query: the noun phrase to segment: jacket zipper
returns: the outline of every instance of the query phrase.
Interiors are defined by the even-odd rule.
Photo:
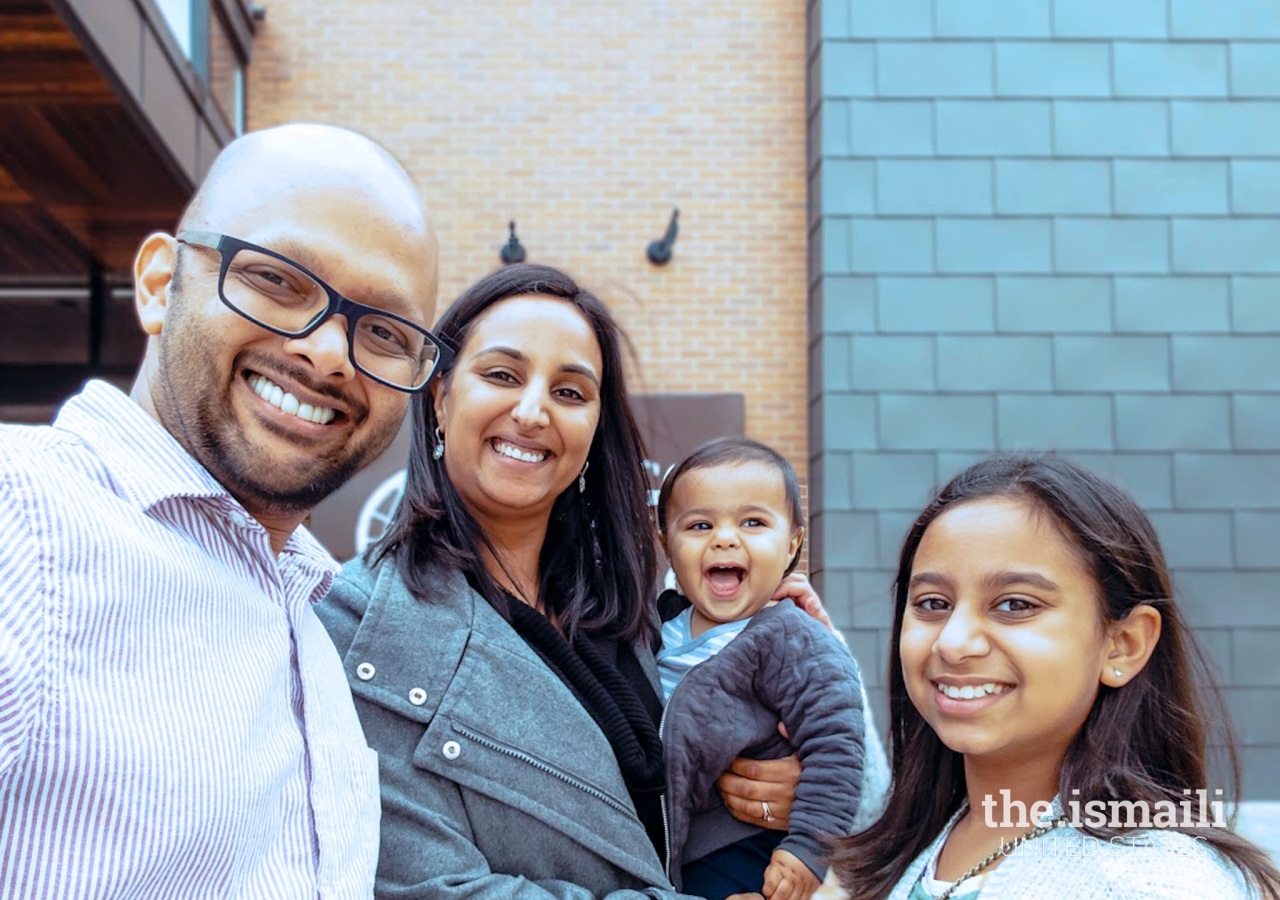
[[[450,723],[453,730],[482,746],[528,763],[539,770],[571,785],[602,801],[623,814],[634,815],[633,811],[598,789],[542,762],[534,757],[490,740],[455,723]],[[664,812],[664,829],[665,827],[665,810]]]

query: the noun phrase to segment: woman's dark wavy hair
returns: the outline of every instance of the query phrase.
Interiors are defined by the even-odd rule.
[[[785,499],[792,529],[804,529],[804,522],[799,481],[793,466],[782,454],[765,444],[746,438],[720,438],[702,445],[667,473],[660,488],[656,510],[658,531],[666,537],[668,510],[676,482],[687,473],[719,466],[758,462],[774,467],[779,473],[783,482]],[[784,574],[791,575],[800,561],[803,544],[803,538]]]
[[[453,348],[461,352],[476,323],[490,308],[509,298],[525,295],[559,299],[573,306],[591,326],[602,355],[600,419],[589,451],[585,493],[579,493],[576,479],[554,502],[539,563],[539,603],[570,638],[580,630],[617,636],[631,642],[651,642],[657,632],[649,601],[658,582],[657,551],[649,508],[642,439],[629,404],[623,365],[623,350],[631,351],[629,341],[603,303],[563,272],[545,265],[510,265],[487,276],[465,291],[442,315],[434,332]],[[432,393],[423,391],[412,400],[412,429],[406,490],[386,534],[370,552],[370,558],[394,557],[410,590],[419,597],[429,596],[428,568],[461,570],[495,609],[507,615],[501,589],[484,564],[481,548],[495,549],[449,479],[444,462],[432,456],[437,424]],[[439,375],[445,385],[453,375],[451,368]]]
[[[1212,710],[1223,709],[1205,664],[1172,599],[1171,581],[1155,530],[1127,492],[1054,454],[1000,454],[979,462],[956,476],[918,516],[904,540],[894,589],[895,607],[890,647],[889,670],[893,781],[884,817],[861,834],[836,841],[832,862],[853,900],[880,900],[888,896],[914,859],[934,841],[966,797],[963,755],[947,748],[909,700],[902,672],[899,646],[913,562],[925,531],[941,514],[961,504],[991,497],[1022,498],[1047,517],[1083,558],[1100,588],[1100,615],[1107,624],[1121,620],[1140,603],[1154,607],[1162,617],[1161,635],[1145,667],[1120,689],[1102,686],[1086,721],[1066,752],[1059,779],[1059,795],[1084,804],[1092,800],[1184,801],[1183,790],[1206,789],[1206,743],[1216,721],[1234,778],[1232,795],[1239,783],[1239,763],[1224,715],[1210,716],[1202,691],[1213,697]],[[1223,827],[1178,829],[1204,841],[1238,866],[1265,898],[1280,900],[1280,874],[1263,851]],[[1108,839],[1128,829],[1083,828],[1092,837]]]

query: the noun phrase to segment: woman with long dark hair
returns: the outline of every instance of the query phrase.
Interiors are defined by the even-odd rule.
[[[886,812],[873,827],[840,843],[833,864],[854,900],[953,900],[1135,898],[1280,898],[1280,876],[1266,854],[1225,827],[1220,794],[1207,783],[1206,751],[1211,719],[1198,682],[1205,668],[1179,613],[1160,545],[1150,522],[1127,493],[1055,455],[1007,454],[986,459],[956,476],[922,512],[905,537],[897,575],[889,670],[893,781]]]
[[[465,292],[444,314],[435,330],[457,353],[431,391],[415,398],[406,491],[387,535],[364,559],[349,563],[318,610],[345,661],[367,740],[378,753],[384,811],[376,894],[390,897],[583,898],[639,891],[655,897],[674,893],[664,868],[663,763],[658,727],[661,711],[652,652],[658,626],[653,602],[658,574],[641,439],[628,403],[623,364],[624,338],[603,303],[564,274],[546,266],[518,265],[495,272]],[[794,788],[794,781],[757,785],[778,823],[784,827]]]

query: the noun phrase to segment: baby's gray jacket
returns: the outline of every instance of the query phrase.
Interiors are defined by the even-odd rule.
[[[859,805],[864,761],[862,692],[857,667],[848,650],[826,628],[786,600],[758,612],[742,632],[713,657],[689,670],[673,691],[664,713],[662,728],[668,785],[666,801],[670,844],[669,876],[680,890],[682,865],[764,830],[732,818],[714,784],[736,756],[769,759],[797,753],[803,769],[790,814],[789,831],[780,846],[802,860],[821,880],[826,874],[824,838],[850,834]],[[784,723],[791,740],[781,738],[777,723]]]

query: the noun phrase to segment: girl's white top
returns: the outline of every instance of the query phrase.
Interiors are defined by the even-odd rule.
[[[1153,829],[1136,831],[1109,841],[1063,826],[1022,844],[991,869],[977,896],[978,900],[1210,900],[1254,900],[1256,894],[1250,890],[1239,870],[1205,843],[1181,832]],[[964,810],[963,806],[934,842],[913,861],[890,895],[888,900],[907,900],[927,869],[931,875],[933,862],[956,821]],[[1055,816],[1062,816],[1061,806],[1054,800]]]

